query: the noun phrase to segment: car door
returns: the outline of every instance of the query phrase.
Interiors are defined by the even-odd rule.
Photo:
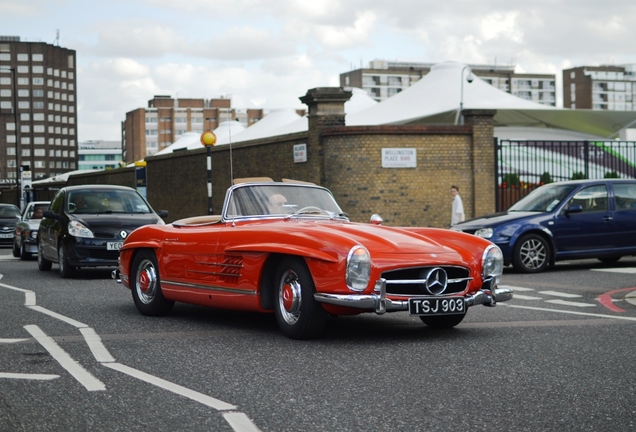
[[[614,247],[613,225],[612,212],[609,206],[609,195],[607,185],[603,183],[589,186],[580,189],[569,199],[561,212],[555,219],[551,229],[554,235],[557,250],[559,255],[584,255],[595,250],[610,249]],[[567,208],[573,208],[573,206],[580,206],[581,211],[573,212],[568,212]]]
[[[50,260],[57,261],[57,241],[60,231],[62,228],[62,221],[55,218],[50,218],[44,217],[40,223],[39,232],[39,240],[44,257]],[[63,215],[65,192],[64,190],[60,190],[55,196],[51,202],[49,209],[51,211],[58,215]]]
[[[615,246],[620,249],[624,249],[636,250],[636,181],[632,182],[612,182],[612,188],[613,192],[612,196],[615,209],[613,215],[613,219]]]

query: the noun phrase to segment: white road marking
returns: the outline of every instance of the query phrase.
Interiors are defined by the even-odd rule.
[[[57,313],[44,308],[40,306],[27,306],[31,309],[50,316],[57,319],[67,323],[77,328],[85,328],[89,326],[85,324],[72,319]]]
[[[89,391],[102,391],[106,389],[104,384],[86,370],[58,345],[57,345],[53,339],[49,337],[36,325],[27,325],[23,327],[50,353],[53,358]]]
[[[634,267],[629,267],[625,268],[619,268],[599,269],[589,269],[592,271],[605,272],[618,273],[631,274],[635,274],[636,272],[636,268]]]
[[[499,286],[505,288],[509,288],[516,292],[517,291],[535,291],[535,289],[531,288],[522,287],[503,285]]]
[[[570,298],[578,298],[583,296],[576,294],[572,294],[555,291],[540,291],[539,294],[543,294],[557,297]]]
[[[15,343],[25,341],[29,339],[23,339],[25,338],[20,339],[2,338],[0,338],[0,343]]]
[[[513,301],[514,299],[527,300],[543,300],[543,298],[541,297],[537,297],[529,296],[518,294],[513,294]]]
[[[85,328],[80,328],[80,332],[81,332],[96,360],[101,363],[110,362],[115,362],[115,360],[103,344],[98,334],[92,328],[89,327]]]
[[[258,432],[259,430],[256,426],[245,414],[238,412],[227,412],[222,414],[223,416],[233,429],[238,432]]]
[[[595,307],[598,305],[594,304],[584,303],[578,302],[574,302],[558,299],[560,300],[546,300],[546,302],[556,304],[579,307]]]
[[[59,375],[45,374],[31,374],[9,373],[0,373],[0,379],[4,378],[13,379],[41,380],[50,380],[54,379],[59,378]]]
[[[190,399],[220,411],[235,410],[236,406],[227,403],[206,395],[151,375],[130,367],[117,363],[102,363],[107,367],[143,381],[172,392]]]
[[[537,307],[517,305],[512,304],[508,303],[498,303],[497,306],[509,307],[522,309],[542,311],[558,313],[577,315],[620,320],[636,321],[636,317],[615,316],[611,315],[600,314],[580,312],[576,311],[570,311],[558,309],[543,308]]]

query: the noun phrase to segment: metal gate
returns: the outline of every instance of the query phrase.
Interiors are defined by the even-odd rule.
[[[636,178],[636,141],[527,141],[499,140],[495,137],[495,159],[496,205],[497,211],[503,211],[537,187],[547,183],[575,179],[628,178]]]

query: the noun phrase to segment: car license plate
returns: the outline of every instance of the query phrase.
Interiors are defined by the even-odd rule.
[[[123,243],[124,242],[108,242],[107,245],[107,250],[118,250],[122,247]]]
[[[424,298],[409,298],[409,315],[416,316],[431,315],[454,314],[461,314],[466,313],[464,297],[428,297]]]

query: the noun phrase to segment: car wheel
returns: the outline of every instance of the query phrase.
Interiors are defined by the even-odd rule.
[[[51,270],[52,264],[52,262],[44,257],[41,242],[38,242],[38,267],[40,271],[47,271]]]
[[[165,299],[161,290],[160,277],[156,256],[154,252],[149,250],[141,250],[136,255],[132,264],[131,285],[132,297],[137,308],[143,315],[152,316],[162,316],[168,314],[174,305],[174,301],[170,301]]]
[[[515,247],[512,262],[514,269],[523,273],[537,273],[545,270],[549,263],[549,249],[547,241],[542,237],[536,234],[529,234],[520,238]]]
[[[69,264],[67,255],[64,247],[61,243],[58,248],[58,263],[60,275],[63,278],[69,278],[75,275],[75,267]]]
[[[621,259],[620,255],[619,257],[608,257],[598,258],[599,261],[606,264],[612,264],[617,262]]]
[[[288,337],[295,339],[308,339],[317,337],[321,334],[325,326],[327,318],[327,313],[321,305],[314,299],[315,287],[310,273],[304,261],[297,257],[287,257],[279,264],[275,278],[275,313],[281,331]]]
[[[19,255],[22,260],[29,260],[31,257],[31,253],[27,252],[25,246],[25,242],[23,238],[19,249]]]
[[[14,236],[12,248],[12,251],[13,257],[20,257],[20,253],[18,247],[16,243],[16,237]]]
[[[443,315],[437,316],[420,316],[420,319],[429,327],[442,329],[447,328],[451,328],[461,323],[467,313],[462,314]]]

